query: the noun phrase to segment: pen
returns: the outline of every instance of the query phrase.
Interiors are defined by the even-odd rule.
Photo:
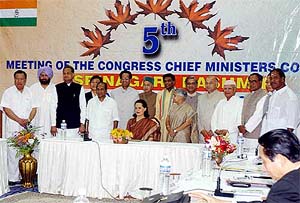
[[[267,179],[273,179],[271,177],[267,176],[250,176],[253,178]]]

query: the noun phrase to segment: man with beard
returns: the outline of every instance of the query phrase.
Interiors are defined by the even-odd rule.
[[[53,74],[52,68],[48,67],[49,66],[45,66],[38,69],[37,76],[40,82],[33,84],[30,88],[35,99],[36,97],[38,105],[36,117],[31,121],[34,126],[42,127],[39,129],[39,135],[43,135],[48,138],[52,136],[56,135],[57,131],[56,124],[56,115],[57,99],[57,95],[55,85],[51,81]]]
[[[35,102],[38,98],[34,98],[30,89],[26,85],[27,75],[23,70],[19,70],[14,73],[14,85],[5,90],[3,94],[1,102],[1,106],[6,115],[5,124],[5,133],[4,138],[14,137],[15,133],[23,129],[34,117],[36,113],[37,105]],[[11,183],[16,182],[20,180],[19,175],[18,163],[20,157],[16,157],[16,151],[13,147],[8,147],[8,178]]]
[[[162,91],[158,92],[156,100],[156,112],[155,117],[159,120],[161,127],[161,137],[160,141],[165,142],[169,141],[168,140],[168,132],[166,126],[166,119],[170,108],[173,103],[174,90],[175,84],[175,77],[172,73],[168,73],[163,75],[163,80],[165,88]]]

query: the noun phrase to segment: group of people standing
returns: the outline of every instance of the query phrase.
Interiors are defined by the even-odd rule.
[[[53,74],[51,67],[43,67],[38,70],[37,74],[39,81],[30,87],[26,86],[27,74],[21,70],[14,72],[14,85],[5,90],[2,96],[1,107],[5,115],[4,133],[6,137],[10,137],[29,123],[41,127],[39,136],[48,137],[60,135],[61,124],[64,120],[67,124],[67,137],[78,137],[84,133],[88,133],[91,139],[102,140],[109,139],[111,130],[115,128],[129,129],[133,134],[133,139],[168,142],[203,143],[203,136],[216,134],[221,135],[229,134],[231,142],[235,143],[238,133],[242,133],[246,139],[246,144],[256,147],[259,136],[264,133],[274,129],[281,128],[293,131],[299,126],[299,102],[294,92],[286,85],[284,73],[279,69],[275,69],[270,72],[267,79],[267,93],[262,87],[263,77],[257,73],[251,74],[248,78],[250,92],[244,100],[236,95],[236,83],[232,80],[227,80],[224,84],[223,93],[218,90],[219,83],[217,76],[207,76],[205,85],[206,91],[203,95],[197,92],[198,81],[195,76],[187,76],[185,80],[185,88],[175,88],[175,75],[168,73],[163,75],[164,89],[157,93],[153,92],[154,78],[147,76],[143,78],[143,93],[139,92],[130,86],[132,75],[130,71],[125,70],[119,74],[121,86],[112,90],[108,94],[108,86],[97,74],[90,79],[90,91],[86,93],[83,87],[73,81],[75,75],[74,68],[66,65],[63,69],[63,82],[55,85],[51,81]],[[19,181],[17,166],[16,151],[9,147],[9,173],[9,181]]]

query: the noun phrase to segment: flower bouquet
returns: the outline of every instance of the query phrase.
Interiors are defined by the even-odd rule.
[[[31,188],[34,187],[34,179],[36,175],[37,167],[37,161],[33,156],[32,158],[31,154],[39,143],[39,142],[38,138],[37,138],[34,133],[41,127],[34,127],[29,124],[27,124],[21,131],[17,132],[16,133],[13,137],[8,138],[8,142],[7,140],[9,146],[15,148],[17,152],[16,156],[18,157],[21,153],[24,157],[19,160],[19,170],[22,177],[22,183],[23,187],[27,188]]]
[[[38,138],[34,135],[35,131],[36,133],[40,127],[34,127],[29,124],[27,124],[21,131],[17,132],[16,133],[13,137],[8,138],[7,143],[9,144],[7,145],[14,148],[18,151],[17,152],[16,156],[23,155],[25,155],[33,152],[36,147],[39,143],[39,142]]]
[[[130,131],[118,128],[114,128],[116,129],[111,130],[111,135],[114,143],[119,144],[126,144],[128,143],[128,139],[129,141],[133,136],[132,132],[130,132]]]
[[[224,156],[225,156],[232,153],[236,150],[236,145],[231,143],[230,142],[229,135],[228,133],[225,135],[214,135],[206,134],[204,137],[205,143],[209,145],[209,146],[212,151],[212,156],[215,160],[217,164],[220,164],[223,160]]]

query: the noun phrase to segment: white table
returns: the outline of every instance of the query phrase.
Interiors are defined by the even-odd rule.
[[[9,191],[8,182],[8,177],[7,160],[7,146],[6,139],[0,139],[0,196],[5,193]]]
[[[234,187],[231,186],[226,183],[226,179],[243,180],[251,182],[260,182],[270,184],[272,184],[274,181],[267,179],[250,179],[247,177],[258,176],[266,176],[265,172],[261,171],[261,165],[259,166],[253,164],[255,157],[250,157],[249,159],[240,161],[241,160],[232,159],[236,162],[227,162],[224,167],[230,171],[224,170],[221,171],[221,189],[228,192],[234,193],[235,195],[234,199],[237,201],[261,201],[262,197],[266,197],[270,189],[265,186],[252,186],[248,188]],[[180,179],[174,192],[185,191],[191,191],[198,190],[204,193],[213,194],[216,187],[217,178],[219,173],[219,169],[210,170],[212,171],[210,177],[203,177],[201,170],[195,171],[191,174],[187,174]],[[232,200],[229,198],[224,198],[218,197],[216,198],[227,200]],[[235,155],[233,153],[232,155],[231,158]]]
[[[62,140],[54,138],[41,140],[39,147],[38,178],[39,191],[42,193],[60,194],[68,196],[76,196],[81,188],[86,189],[87,197],[101,198],[110,197],[101,186],[101,177],[103,186],[114,196],[119,195],[121,199],[128,194],[134,197],[140,198],[142,194],[139,190],[140,187],[149,187],[154,189],[152,193],[158,192],[159,184],[159,164],[165,154],[167,154],[172,165],[172,172],[185,173],[189,171],[200,169],[201,159],[202,145],[198,144],[169,143],[151,142],[129,142],[129,144],[113,144],[111,140],[105,143],[99,143],[99,152],[97,143],[67,140]]]

